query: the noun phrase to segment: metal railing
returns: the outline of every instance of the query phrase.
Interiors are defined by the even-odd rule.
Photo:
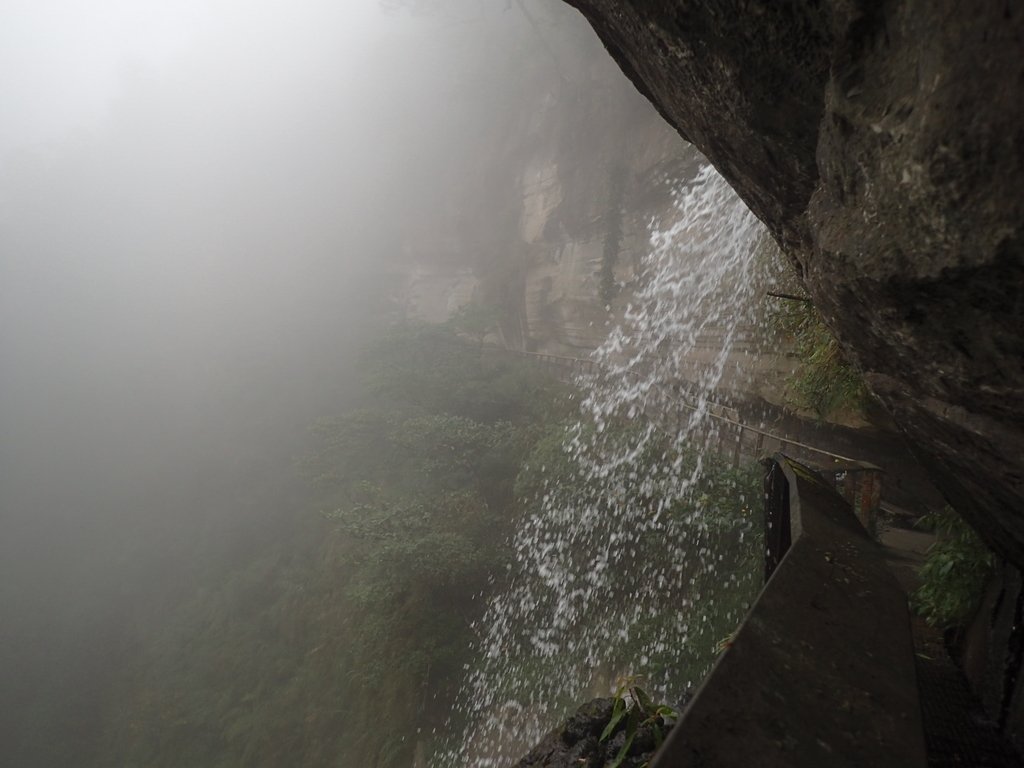
[[[849,502],[858,520],[871,535],[875,534],[880,506],[884,470],[876,465],[832,452],[826,449],[744,423],[735,409],[721,403],[709,402],[704,405],[707,418],[694,436],[695,440],[729,461],[735,469],[743,462],[758,461],[768,454],[780,453],[811,466],[823,477]],[[581,375],[596,375],[605,370],[601,364],[591,359],[515,350],[492,350],[532,360],[547,373],[563,380],[570,381]],[[686,390],[693,385],[688,382],[678,382],[671,393],[662,392],[662,399],[673,403],[676,408],[674,423],[670,423],[673,417],[671,413],[651,414],[667,428],[683,429],[686,412],[695,412],[701,407],[686,397]],[[640,378],[637,372],[625,372],[629,376]]]

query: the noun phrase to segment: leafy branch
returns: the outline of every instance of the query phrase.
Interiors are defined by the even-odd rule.
[[[666,731],[678,718],[678,712],[673,708],[665,704],[655,704],[647,693],[636,683],[638,676],[631,676],[622,681],[613,698],[613,709],[611,718],[599,738],[599,742],[605,742],[616,732],[625,719],[625,737],[622,745],[608,768],[619,768],[628,754],[639,732],[645,728],[649,728],[654,736],[656,750],[662,745]]]
[[[947,506],[942,512],[930,514],[922,520],[925,525],[934,527],[937,539],[929,549],[920,573],[922,584],[912,597],[912,606],[932,625],[942,627],[960,626],[968,620],[980,601],[986,585],[995,565],[995,557],[974,531],[952,508]]]

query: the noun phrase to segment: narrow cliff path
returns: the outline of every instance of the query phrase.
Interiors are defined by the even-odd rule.
[[[742,459],[756,460],[777,450],[814,465],[867,461],[883,470],[882,501],[893,508],[920,515],[932,510],[941,510],[945,503],[901,436],[896,432],[873,429],[858,429],[802,418],[782,408],[758,398],[741,398],[734,392],[715,392],[711,403],[706,430],[701,436],[709,450],[732,455],[735,461]],[[590,359],[491,347],[490,352],[525,358],[550,374],[568,381],[582,375],[600,374],[602,365]],[[669,426],[695,406],[696,396],[689,396],[695,385],[685,380],[671,385],[672,392],[661,400],[672,403],[676,413],[646,414]]]
[[[883,501],[916,515],[943,509],[945,502],[901,435],[894,431],[846,427],[799,417],[779,407],[763,401],[739,409],[740,421],[763,424],[763,429],[813,445],[829,452],[872,463],[882,468],[886,473],[883,485]]]
[[[986,714],[979,699],[971,689],[967,679],[951,657],[941,631],[931,626],[911,611],[910,616],[915,655],[915,664],[929,768],[1015,768],[1024,765],[1024,761],[1000,731],[997,723]],[[897,580],[909,596],[919,585],[918,571],[934,539],[933,535],[900,527],[886,527],[879,531],[879,539],[886,553],[888,563]]]

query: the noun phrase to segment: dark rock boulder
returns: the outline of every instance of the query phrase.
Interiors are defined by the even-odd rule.
[[[1024,217],[1024,5],[1012,2],[961,3],[956,0],[567,0],[585,14],[621,67],[681,133],[699,147],[769,228],[800,269],[811,296],[873,388],[911,440],[937,484],[994,548],[1018,565],[1024,565]]]
[[[604,742],[600,742],[600,736],[611,719],[614,700],[610,698],[599,698],[584,704],[561,725],[553,730],[518,763],[516,768],[602,768],[613,761],[626,741],[625,722],[620,723],[615,732]],[[638,768],[649,763],[658,744],[652,725],[644,725],[637,730],[631,746],[621,764],[622,768]],[[670,727],[660,724],[664,736]]]

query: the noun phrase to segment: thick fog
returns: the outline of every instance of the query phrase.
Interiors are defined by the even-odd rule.
[[[480,79],[497,84],[517,67],[516,38],[529,23],[519,4],[483,3],[383,10],[377,0],[292,0],[41,2],[4,2],[0,27],[0,449],[0,610],[0,742],[24,746],[41,698],[50,697],[47,732],[85,730],[106,670],[118,666],[124,637],[165,607],[161,597],[195,577],[196,552],[209,551],[210,568],[245,555],[245,541],[272,534],[290,503],[290,462],[311,420],[343,404],[363,339],[397,312],[389,297],[406,258],[408,234],[435,216],[434,190],[453,175],[472,173],[486,144],[486,126],[506,104],[502,93],[481,101]]]
[[[386,24],[372,4],[191,4],[171,11],[166,4],[113,3],[84,12],[80,4],[26,4],[12,12],[4,31],[6,105],[15,115],[4,138],[0,279],[4,500],[7,546],[26,551],[18,536],[42,534],[51,547],[61,540],[64,524],[92,528],[112,497],[152,494],[155,482],[181,490],[211,458],[230,464],[266,431],[307,416],[331,389],[369,313],[367,285],[383,272],[399,231],[398,212],[406,203],[399,169],[416,161],[403,135],[424,106],[412,47],[400,24]]]

